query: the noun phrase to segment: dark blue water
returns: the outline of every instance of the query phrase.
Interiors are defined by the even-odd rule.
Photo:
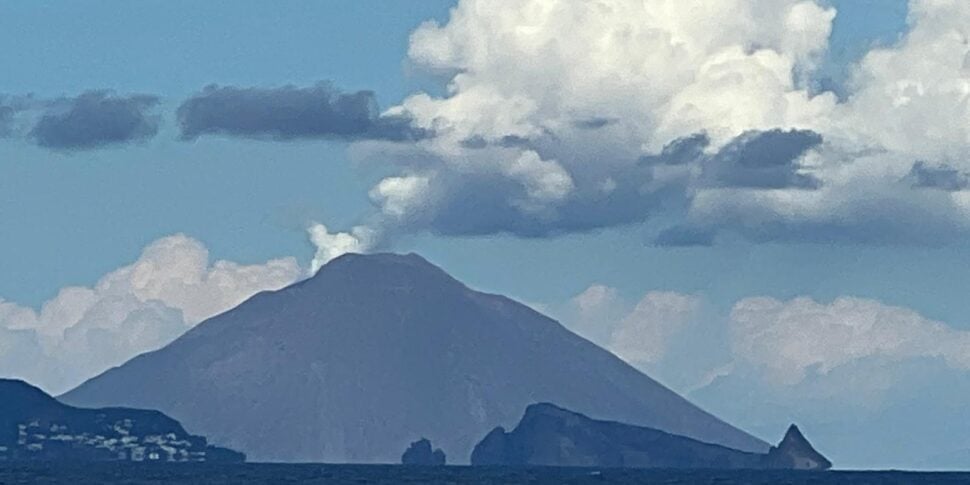
[[[732,471],[614,470],[544,468],[520,469],[455,467],[415,467],[348,465],[284,465],[262,464],[226,465],[154,465],[96,464],[69,466],[0,466],[0,484],[121,484],[126,485],[195,484],[456,484],[658,484],[751,485],[810,485],[840,484],[857,485],[880,484],[970,484],[970,473],[850,472]]]

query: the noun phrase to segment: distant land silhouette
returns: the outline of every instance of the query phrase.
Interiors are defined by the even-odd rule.
[[[643,426],[747,452],[767,453],[770,445],[716,418],[603,349],[567,330],[554,320],[506,297],[473,291],[418,255],[348,254],[329,262],[314,277],[277,291],[257,294],[236,308],[205,321],[164,348],[137,357],[94,378],[61,397],[67,403],[84,406],[124,406],[159,409],[219,444],[243,451],[254,461],[399,463],[403,451],[416,439],[424,436],[441,448],[452,462],[467,463],[474,445],[496,426],[512,427],[531,403],[549,402],[598,418]]]
[[[492,431],[475,448],[470,460],[473,465],[504,466],[564,466],[595,467],[721,469],[779,469],[824,470],[831,468],[831,462],[815,450],[793,424],[780,444],[766,453],[746,452],[711,444],[649,428],[593,419],[548,403],[540,403],[528,407],[521,421],[510,433],[499,427]]]
[[[93,409],[80,409],[62,404],[39,389],[19,380],[0,379],[0,462],[42,461],[51,462],[116,461],[151,462],[243,462],[245,455],[231,450],[210,446],[204,437],[191,435],[176,421],[157,411],[117,408]]]

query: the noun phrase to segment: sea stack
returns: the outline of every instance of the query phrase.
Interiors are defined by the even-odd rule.
[[[427,439],[423,438],[412,443],[402,456],[402,465],[437,466],[442,466],[446,464],[446,454],[440,449],[432,450],[431,442]]]
[[[781,442],[770,450],[767,457],[767,462],[770,467],[775,468],[806,470],[825,470],[831,468],[832,464],[829,460],[815,450],[796,425],[792,424],[789,428]]]

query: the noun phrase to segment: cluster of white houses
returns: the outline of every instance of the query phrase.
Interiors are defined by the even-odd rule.
[[[113,424],[108,435],[86,433],[74,433],[65,425],[53,423],[49,425],[43,425],[38,421],[19,424],[16,444],[0,445],[0,461],[40,458],[56,459],[73,458],[104,461],[122,461],[199,462],[206,461],[207,442],[204,438],[192,436],[180,437],[173,433],[138,436],[131,433],[132,423],[128,418]]]

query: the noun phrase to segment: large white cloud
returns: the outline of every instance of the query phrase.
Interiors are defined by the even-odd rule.
[[[835,12],[808,1],[769,0],[763,1],[684,2],[671,0],[576,2],[532,0],[497,10],[487,1],[460,1],[446,25],[425,24],[412,35],[410,58],[433,69],[456,71],[445,99],[420,94],[404,101],[402,108],[416,117],[415,121],[450,138],[465,139],[476,135],[493,142],[508,136],[531,138],[550,130],[558,132],[580,119],[616,119],[626,124],[636,139],[658,149],[672,138],[693,134],[701,127],[727,139],[749,129],[801,125],[800,119],[816,119],[814,103],[825,109],[835,100],[828,96],[813,98],[795,86],[791,69],[810,62],[812,56],[825,49]]]
[[[806,163],[823,184],[821,190],[810,192],[777,191],[765,194],[719,192],[705,195],[694,206],[695,217],[711,224],[729,219],[734,224],[757,217],[796,229],[800,223],[806,228],[798,238],[830,232],[853,239],[916,242],[940,240],[940,233],[965,233],[968,228],[968,197],[965,184],[937,178],[929,179],[932,183],[916,184],[907,177],[918,163],[958,181],[970,170],[970,61],[970,43],[970,4],[958,1],[914,0],[910,1],[909,31],[897,44],[870,51],[853,70],[848,100],[831,111],[828,124],[815,127],[828,141],[820,153]]]
[[[210,263],[208,251],[199,241],[180,234],[159,239],[147,246],[137,261],[107,274],[91,287],[66,287],[38,310],[0,300],[0,375],[26,378],[53,393],[63,392],[101,371],[121,363],[137,354],[161,347],[203,320],[232,308],[259,291],[277,289],[295,281],[303,272],[294,258],[274,259],[258,265],[245,265],[223,260]]]
[[[675,223],[674,232],[658,238],[665,244],[708,244],[725,231],[756,240],[800,240],[925,243],[938,241],[970,230],[970,195],[965,183],[915,184],[908,177],[915,164],[965,180],[970,142],[969,3],[953,0],[912,0],[908,32],[897,44],[872,50],[853,69],[847,99],[809,90],[814,66],[826,52],[836,10],[820,0],[731,0],[712,2],[672,0],[522,1],[497,9],[485,0],[461,0],[446,23],[427,22],[413,32],[408,53],[412,62],[446,78],[448,91],[442,97],[419,92],[387,111],[434,135],[403,148],[370,151],[395,162],[402,171],[381,181],[370,194],[383,215],[381,229],[459,234],[513,233],[527,238],[643,221],[658,214]],[[759,132],[795,130],[818,134],[825,142],[795,151],[759,152],[757,158],[719,167],[710,165],[726,159],[717,151],[756,138]],[[710,142],[692,152],[669,150],[676,142],[704,132]],[[762,186],[745,179],[766,180],[764,173],[793,183]],[[710,184],[710,171],[723,175],[718,186]],[[795,136],[777,143],[801,143]]]
[[[412,34],[409,56],[417,64],[450,76],[446,97],[417,93],[387,112],[405,117],[436,136],[418,143],[413,154],[402,157],[398,149],[388,155],[407,167],[405,175],[389,177],[376,186],[371,196],[389,217],[388,223],[445,233],[509,232],[530,237],[638,221],[685,198],[690,169],[647,166],[640,159],[679,138],[706,131],[713,151],[746,131],[825,127],[837,98],[828,92],[815,96],[798,84],[799,72],[807,72],[826,47],[835,11],[810,1],[765,0],[761,1],[688,2],[667,0],[580,2],[556,1],[523,1],[497,9],[485,1],[460,1],[446,24],[425,23]]]

